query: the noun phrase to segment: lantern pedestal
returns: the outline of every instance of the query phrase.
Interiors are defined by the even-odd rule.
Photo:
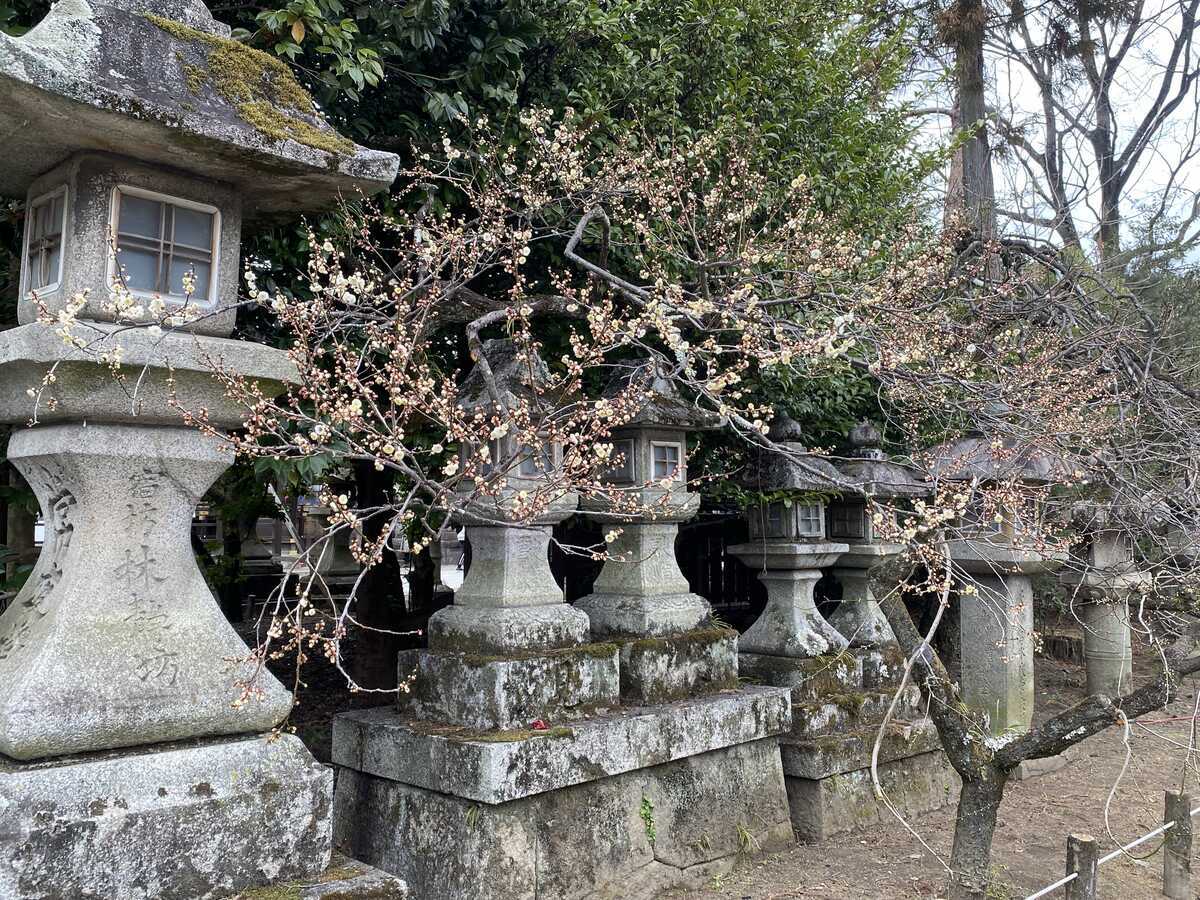
[[[22,764],[0,760],[0,832],[5,850],[0,859],[0,897],[190,898],[231,895],[254,885],[319,875],[330,859],[332,771],[316,762],[296,736],[255,735],[242,738],[160,745]]]
[[[819,615],[812,594],[823,567],[831,565],[850,549],[846,544],[822,542],[797,543],[766,540],[731,547],[729,551],[756,569],[768,590],[768,608],[739,641],[739,671],[743,678],[791,690],[793,712],[792,729],[779,740],[792,822],[798,840],[812,842],[868,824],[887,821],[892,814],[875,797],[870,775],[871,752],[875,735],[899,683],[903,662],[896,648],[848,648],[847,640]],[[916,813],[941,806],[952,794],[953,772],[939,746],[936,730],[921,710],[919,690],[907,688],[882,747],[880,777],[890,799],[903,813]]]
[[[865,544],[849,543],[850,550],[837,560],[832,574],[842,584],[843,594],[841,602],[828,620],[848,641],[851,647],[880,647],[897,643],[891,627],[874,597],[871,586],[870,570],[899,552],[900,546],[888,544]]]
[[[677,563],[675,549],[679,521],[691,518],[690,513],[683,519],[668,521],[622,523],[618,520],[600,519],[621,531],[608,548],[609,557],[594,584],[593,593],[576,601],[574,607],[587,613],[593,634],[606,637],[614,635],[656,637],[678,634],[697,628],[709,618],[711,611],[708,601],[692,592]]]
[[[469,526],[466,534],[472,550],[470,568],[451,605],[438,611],[428,621],[430,649],[480,654],[506,654],[560,649],[585,644],[590,639],[588,618],[584,613],[567,605],[550,569],[548,558],[553,523],[566,518],[575,505],[574,494],[560,502],[563,507],[531,525]]]
[[[741,833],[763,852],[782,849],[793,841],[775,736],[788,729],[790,709],[787,690],[738,687],[734,632],[697,625],[692,613],[679,622],[689,630],[662,636],[613,635],[594,643],[585,612],[566,605],[548,566],[551,526],[575,508],[571,495],[530,526],[469,524],[473,563],[452,605],[430,618],[430,649],[399,654],[400,678],[416,677],[395,708],[343,713],[334,722],[333,759],[339,770],[335,802],[335,843],[343,852],[405,878],[417,896],[453,900],[510,900],[538,896],[606,895],[648,899],[673,885],[693,885],[730,868],[743,851]],[[654,614],[656,598],[687,591],[653,562],[649,574],[618,568],[611,583],[647,601],[625,609],[633,618]],[[665,529],[646,525],[645,539],[673,563],[673,544]],[[503,502],[487,513],[473,507],[466,517],[504,522]]]
[[[964,582],[975,588],[975,595],[960,597],[961,681],[963,703],[986,715],[992,735],[1027,732],[1031,728],[1034,703],[1033,602],[1032,575],[1053,572],[1062,562],[1063,557],[1026,550],[994,541],[984,539],[951,541],[950,552],[955,568],[965,573]]]
[[[1120,696],[1132,690],[1132,645],[1129,614],[1129,596],[1149,583],[1150,575],[1144,572],[1111,573],[1091,572],[1086,574],[1062,573],[1060,580],[1078,599],[1078,615],[1084,634],[1084,658],[1086,673],[1086,688],[1088,695],[1102,693],[1112,697]]]
[[[332,779],[296,738],[268,736],[291,708],[291,696],[274,677],[247,660],[251,652],[225,620],[197,566],[188,537],[196,503],[233,458],[219,442],[183,425],[172,395],[187,409],[206,409],[215,428],[232,427],[240,418],[209,368],[218,363],[245,376],[268,395],[296,377],[287,354],[261,346],[208,337],[113,332],[100,324],[86,326],[97,353],[121,346],[125,369],[138,375],[123,382],[41,324],[0,333],[0,382],[18,389],[0,396],[0,419],[25,423],[34,408],[23,388],[38,386],[51,366],[56,374],[38,408],[39,425],[15,430],[7,452],[38,495],[47,532],[41,555],[28,582],[0,619],[0,676],[9,687],[0,703],[0,805],[0,896],[160,897],[175,900],[230,893],[278,879],[316,875],[325,868],[330,854]]]
[[[813,592],[823,567],[830,565],[849,549],[846,544],[823,542],[796,542],[761,540],[729,547],[729,551],[749,567],[759,570],[759,579],[767,589],[767,606],[756,621],[739,639],[739,652],[791,658],[808,658],[843,649],[848,645],[846,639],[821,616],[816,607]]]
[[[414,720],[393,708],[347,712],[334,719],[333,749],[339,772],[335,804],[335,843],[342,852],[404,878],[416,896],[453,900],[514,900],[531,897],[614,896],[650,900],[673,886],[694,887],[734,867],[750,842],[757,852],[776,852],[793,844],[776,734],[786,731],[790,720],[787,690],[748,686],[734,692],[649,707],[623,707],[605,716],[553,724],[545,730],[484,731]]]
[[[865,826],[893,821],[893,813],[875,795],[871,775],[872,751],[879,728],[900,681],[904,660],[896,646],[879,649],[855,648],[812,658],[783,657],[744,653],[739,656],[740,675],[747,680],[790,689],[792,700],[792,728],[779,742],[793,828],[799,841],[814,842]],[[937,731],[923,710],[918,688],[908,685],[882,739],[878,770],[881,784],[890,803],[905,816],[938,808],[957,799],[958,778],[942,751]]]
[[[595,582],[593,593],[576,601],[573,607],[588,614],[593,635],[616,643],[620,649],[621,696],[624,703],[661,703],[738,687],[736,631],[711,624],[711,607],[707,600],[691,592],[674,554],[679,523],[694,517],[700,496],[677,491],[666,495],[670,504],[656,521],[631,521],[593,506],[588,514],[620,532],[608,548],[609,557]],[[656,500],[647,496],[646,503],[661,506],[662,495]]]

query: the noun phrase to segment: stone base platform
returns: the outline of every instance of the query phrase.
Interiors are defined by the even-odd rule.
[[[879,727],[895,693],[903,667],[903,658],[897,648],[856,649],[809,659],[790,659],[749,654],[739,656],[745,675],[791,689],[793,716],[791,732],[779,740],[793,827],[799,841],[816,842],[845,831],[894,819],[886,803],[875,797],[870,770],[872,751]],[[879,778],[885,797],[902,816],[938,808],[957,799],[959,779],[943,753],[934,725],[924,716],[920,692],[911,685],[904,690],[880,747]]]
[[[873,825],[896,822],[895,816],[885,803],[875,797],[869,766],[817,780],[786,776],[786,783],[791,819],[797,840],[806,843],[815,843],[834,835]],[[960,780],[940,750],[879,763],[878,771],[880,783],[887,801],[902,816],[907,817],[957,802]]]
[[[626,704],[658,704],[735,688],[739,685],[736,631],[718,626],[708,626],[669,636],[630,639],[612,638],[620,648],[620,696]]]
[[[319,875],[330,861],[332,771],[315,762],[298,738],[287,735],[271,742],[261,735],[240,739],[169,745],[20,764],[0,759],[0,897],[39,900],[93,897],[111,900],[201,900],[226,896],[249,887]]]
[[[789,692],[770,688],[747,688],[659,706],[628,708],[614,714],[534,734],[477,734],[405,720],[393,709],[349,712],[335,719],[334,762],[340,767],[335,800],[335,843],[342,852],[404,878],[416,896],[453,900],[542,900],[549,898],[651,898],[673,885],[696,885],[732,867],[741,856],[784,849],[793,839],[776,736],[790,727]]]
[[[581,718],[619,705],[618,648],[613,644],[597,643],[534,654],[512,654],[501,657],[436,650],[412,650],[399,653],[398,674],[401,682],[414,675],[411,693],[400,695],[401,710],[413,719],[453,723],[477,729],[522,729],[538,718],[554,721]]]
[[[359,861],[334,853],[328,868],[318,876],[259,888],[252,888],[233,895],[229,900],[409,900],[410,894],[403,880]]]

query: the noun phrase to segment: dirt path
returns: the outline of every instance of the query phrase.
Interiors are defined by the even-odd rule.
[[[1135,725],[1131,733],[1132,758],[1110,807],[1108,821],[1114,841],[1105,826],[1105,800],[1126,759],[1121,730],[1113,727],[1072,749],[1072,762],[1063,769],[1031,780],[1010,782],[1002,805],[993,856],[996,874],[995,900],[1019,899],[1063,876],[1066,835],[1075,830],[1100,837],[1102,855],[1160,825],[1164,789],[1180,787],[1185,752],[1163,738],[1187,745],[1190,721],[1162,722],[1171,716],[1191,717],[1197,686],[1193,680],[1185,685],[1184,696],[1168,710],[1142,719],[1159,737]],[[668,893],[663,899],[736,898],[740,900],[782,900],[786,898],[876,898],[911,900],[944,896],[944,869],[899,823],[840,836],[817,846],[802,846],[752,862],[701,891]],[[1161,857],[1156,840],[1134,850],[1148,860],[1117,859],[1100,868],[1099,897],[1105,900],[1137,900],[1161,897]],[[1039,718],[1083,697],[1083,668],[1051,660],[1037,661]],[[954,808],[950,806],[909,822],[941,858],[947,858],[952,837]],[[1195,768],[1189,783],[1195,805],[1200,805]],[[1200,890],[1200,871],[1194,885]]]

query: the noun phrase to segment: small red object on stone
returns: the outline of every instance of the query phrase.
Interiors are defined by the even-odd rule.
[[[537,719],[530,723],[530,728],[533,730],[548,730],[549,726],[541,719]]]

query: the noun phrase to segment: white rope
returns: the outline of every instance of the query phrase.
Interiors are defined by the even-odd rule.
[[[1165,824],[1100,858],[1097,862],[1097,867],[1118,857],[1122,854],[1147,841],[1164,833],[1177,824],[1173,821]],[[1070,874],[1059,880],[1024,898],[1024,900],[1036,900],[1069,883],[1078,877],[1078,872]],[[1190,816],[1194,817],[1200,813],[1200,806],[1190,811]]]

